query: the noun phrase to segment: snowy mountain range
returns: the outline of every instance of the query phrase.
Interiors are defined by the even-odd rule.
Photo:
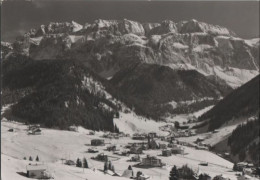
[[[81,25],[73,21],[71,23],[67,22],[57,23],[52,22],[46,25],[42,25],[36,29],[32,29],[13,43],[13,51],[20,54],[24,54],[38,60],[45,59],[58,59],[56,58],[76,59],[81,61],[88,67],[103,77],[110,78],[123,68],[134,62],[157,64],[171,67],[172,69],[187,70],[193,69],[201,73],[206,76],[215,76],[223,80],[233,88],[238,87],[253,78],[258,74],[259,66],[259,38],[247,40],[237,37],[233,31],[221,26],[208,24],[203,22],[199,22],[193,19],[188,21],[174,22],[170,20],[166,20],[159,23],[141,23],[125,19],[123,20],[104,20],[100,19],[90,23],[85,23],[85,25]]]

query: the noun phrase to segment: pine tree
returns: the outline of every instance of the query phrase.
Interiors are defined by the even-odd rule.
[[[115,172],[114,164],[113,166],[112,164],[111,171]]]
[[[116,125],[116,133],[119,133],[120,132],[118,127]]]
[[[37,154],[36,161],[39,161],[39,158]]]
[[[178,180],[179,177],[177,167],[175,166],[171,169],[170,174],[169,180]]]
[[[238,170],[237,164],[235,163],[234,162],[233,170],[236,171]]]
[[[76,162],[76,167],[82,167],[82,163],[80,159],[78,158]]]
[[[177,121],[176,122],[175,120],[174,125],[177,130],[180,126],[179,122]]]
[[[244,160],[246,156],[246,155],[245,151],[241,151],[239,154],[239,159],[240,161],[244,161]]]
[[[33,161],[33,159],[30,155],[29,160],[29,161]]]
[[[108,169],[111,170],[112,168],[112,164],[110,160],[108,164]]]
[[[136,174],[136,176],[137,178],[141,176],[142,174],[141,170],[140,172],[139,170]]]
[[[108,169],[108,165],[107,160],[104,164],[104,171],[105,173]]]
[[[83,158],[83,167],[86,168],[90,168],[88,167],[88,163],[86,159],[87,158]]]

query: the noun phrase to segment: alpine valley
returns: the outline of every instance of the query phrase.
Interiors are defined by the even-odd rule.
[[[74,143],[69,151],[74,151],[73,158],[80,156],[79,143],[84,143],[81,137],[85,137],[86,133],[96,131],[96,138],[109,132],[129,134],[131,137],[137,134],[155,132],[161,137],[160,141],[168,137],[174,137],[182,146],[187,146],[185,150],[188,154],[174,157],[178,167],[186,164],[196,167],[199,162],[208,162],[207,167],[202,167],[201,171],[212,176],[222,174],[232,179],[236,179],[235,173],[231,172],[234,163],[245,161],[252,163],[259,168],[259,91],[259,56],[260,38],[244,39],[237,36],[235,32],[227,28],[193,20],[175,22],[171,20],[165,20],[159,23],[142,23],[126,19],[120,20],[105,20],[99,19],[91,23],[79,24],[75,22],[52,22],[30,30],[25,34],[16,38],[15,42],[1,42],[2,70],[2,93],[1,97],[2,105],[2,124],[1,129],[4,143],[1,156],[7,164],[8,158],[17,161],[16,165],[19,170],[20,156],[26,156],[28,151],[40,154],[40,151],[28,149],[34,143],[42,144],[42,148],[56,153],[52,155],[41,153],[51,167],[62,170],[62,166],[57,161],[61,158],[58,151],[67,152],[58,148],[68,142]],[[60,179],[104,179],[111,176],[100,173],[96,175],[91,171],[89,176],[77,174],[76,170],[67,169],[55,174]],[[24,129],[26,125],[39,124],[45,134],[37,140],[33,135],[31,141],[26,142],[26,147],[19,146],[25,139]],[[166,169],[153,171],[141,170],[155,179],[168,179],[171,163],[165,157]],[[122,159],[114,162],[120,171],[127,168]],[[8,131],[12,126],[18,135],[9,139]],[[73,126],[79,128],[78,133],[66,131]],[[109,140],[112,144],[116,142],[124,146],[125,140]],[[63,139],[59,141],[52,136],[57,132]],[[6,175],[7,179],[20,177],[19,173],[10,176]],[[19,147],[16,151],[12,141],[17,142]],[[157,150],[149,151],[152,155],[158,155]],[[103,164],[93,165],[102,169]],[[207,153],[208,159],[203,157],[202,153]],[[6,171],[12,173],[9,166]],[[87,140],[91,140],[88,135]],[[52,143],[50,138],[54,139]]]

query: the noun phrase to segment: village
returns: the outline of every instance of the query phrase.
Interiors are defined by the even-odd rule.
[[[38,125],[25,125],[14,122],[2,121],[2,149],[1,151],[3,159],[8,158],[6,163],[10,162],[10,158],[20,162],[19,171],[15,172],[17,179],[67,179],[63,176],[71,177],[71,179],[77,179],[77,177],[86,177],[95,176],[95,178],[86,178],[89,179],[96,179],[100,178],[111,179],[135,179],[139,180],[154,179],[169,179],[170,172],[176,167],[180,170],[189,167],[193,172],[191,179],[219,179],[223,180],[234,179],[251,179],[256,178],[255,174],[257,170],[252,163],[241,162],[236,164],[236,172],[233,169],[234,164],[214,153],[210,151],[209,145],[205,144],[203,138],[198,138],[193,143],[189,143],[179,140],[180,137],[191,136],[196,135],[188,130],[181,131],[176,135],[177,130],[167,136],[160,135],[155,132],[127,134],[123,132],[116,133],[104,132],[98,132],[87,130],[81,127],[72,126],[66,131],[53,130],[42,128]],[[62,169],[67,169],[65,173]]]

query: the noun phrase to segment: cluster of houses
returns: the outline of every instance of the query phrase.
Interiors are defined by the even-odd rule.
[[[132,139],[135,140],[145,140],[147,138],[147,134],[143,133],[139,134],[140,133],[135,133],[134,135],[133,133]]]
[[[173,154],[179,154],[183,155],[184,153],[184,149],[178,146],[174,146],[176,147],[172,147],[171,149],[166,149],[162,150],[162,156],[166,156],[167,157],[172,155]]]
[[[194,136],[197,134],[195,132],[188,129],[182,130],[183,129],[178,129],[177,134],[176,132],[175,137],[187,137]]]
[[[255,167],[253,163],[244,162],[240,162],[236,164],[236,170],[242,172],[243,172],[244,175],[253,176],[257,175],[258,174],[259,176],[260,168],[260,167]]]
[[[118,139],[124,137],[128,137],[131,135],[127,134],[126,134],[122,132],[117,133],[113,133],[109,132],[111,133],[107,133],[102,136],[105,138],[114,139]]]

